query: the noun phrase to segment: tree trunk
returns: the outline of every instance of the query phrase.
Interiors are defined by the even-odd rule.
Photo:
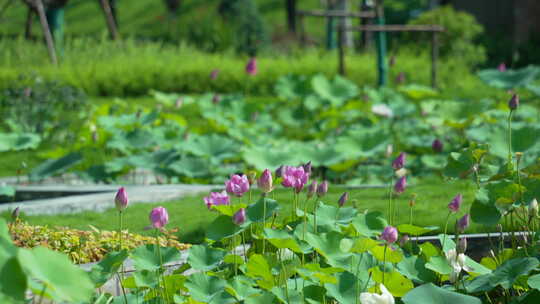
[[[287,22],[289,32],[296,33],[296,0],[286,0]]]

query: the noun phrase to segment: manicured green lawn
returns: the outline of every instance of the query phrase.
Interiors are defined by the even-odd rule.
[[[423,226],[434,225],[442,228],[447,214],[447,204],[458,192],[464,195],[463,211],[458,214],[459,217],[468,210],[472,202],[475,188],[472,183],[460,181],[456,182],[445,182],[437,180],[419,181],[418,186],[412,186],[396,200],[398,208],[398,223],[409,223],[409,212],[408,201],[413,193],[417,193],[417,202],[414,208],[413,224]],[[143,229],[148,225],[148,214],[153,207],[161,205],[168,209],[170,221],[168,228],[178,227],[180,240],[186,242],[201,242],[204,237],[206,226],[217,216],[216,212],[208,211],[202,200],[203,194],[165,203],[139,204],[130,206],[125,213],[124,222],[126,227],[132,232],[145,234],[152,233]],[[23,216],[24,219],[35,225],[64,226],[89,230],[91,225],[99,229],[113,230],[117,228],[118,215],[115,209],[109,209],[103,213],[87,212],[76,214],[49,216]],[[376,210],[385,212],[387,204],[387,189],[346,189],[331,186],[328,194],[322,199],[325,203],[336,205],[339,198],[343,191],[349,191],[350,195],[349,205],[354,203],[360,211],[369,210]],[[281,216],[290,214],[291,192],[285,189],[278,189],[275,194],[275,199],[282,205]],[[468,232],[478,232],[485,231],[483,227],[472,224]],[[260,195],[253,193],[254,201]],[[111,195],[111,208],[113,205],[113,195]],[[302,193],[301,200],[306,197]],[[454,215],[453,220],[458,219]],[[7,213],[2,215],[8,217]]]

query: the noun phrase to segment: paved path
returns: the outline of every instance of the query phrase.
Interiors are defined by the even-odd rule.
[[[17,192],[33,193],[40,194],[48,192],[69,194],[71,191],[75,194],[62,197],[31,200],[0,204],[0,212],[8,210],[12,210],[19,206],[25,214],[31,215],[44,214],[58,214],[75,213],[83,211],[103,211],[114,206],[114,197],[115,193],[120,186],[112,185],[87,185],[79,186],[57,185],[45,185],[43,186],[15,186]],[[215,185],[155,185],[143,186],[136,185],[132,186],[125,186],[131,204],[136,203],[148,203],[168,201],[184,197],[207,192],[213,189],[218,189],[224,187]]]

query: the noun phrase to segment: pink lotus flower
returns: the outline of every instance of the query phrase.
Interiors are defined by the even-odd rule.
[[[233,175],[225,184],[227,193],[240,197],[246,192],[249,190],[249,183],[248,179],[246,175]]]
[[[317,188],[317,196],[319,197],[323,197],[328,191],[328,181],[324,180]]]
[[[212,209],[212,206],[221,205],[230,205],[230,199],[225,190],[221,192],[211,192],[208,196],[203,198],[204,201],[208,209]]]
[[[296,193],[299,193],[307,182],[309,178],[309,174],[305,172],[303,166],[295,167],[289,166],[285,166],[283,172],[283,178],[282,185],[285,187],[291,187],[295,189]]]
[[[406,176],[401,176],[397,181],[394,186],[394,191],[399,194],[404,192],[406,188]]]
[[[241,225],[245,222],[246,218],[246,213],[245,208],[241,208],[234,214],[232,219],[235,224],[237,225]]]
[[[448,205],[449,210],[452,212],[459,212],[460,207],[462,202],[463,197],[462,194],[457,194]]]
[[[264,193],[268,193],[272,191],[273,189],[273,184],[272,175],[269,169],[265,169],[260,177],[257,181],[257,185],[259,189],[261,189]]]
[[[313,181],[308,188],[307,197],[309,198],[313,197],[313,196],[317,191],[318,185],[317,181]]]
[[[255,57],[252,57],[248,62],[245,69],[247,74],[254,76],[256,75],[258,71],[257,66],[257,61]]]
[[[153,209],[150,214],[149,217],[152,227],[157,228],[159,228],[158,229],[163,227],[167,224],[169,219],[168,216],[167,210],[163,207],[160,206]]]
[[[403,152],[402,151],[394,161],[393,160],[392,166],[394,170],[398,170],[404,167],[405,166],[406,158],[406,154]]]
[[[457,227],[461,234],[463,232],[469,227],[470,223],[470,216],[469,214],[465,214],[462,218],[459,219],[457,223]]]
[[[124,187],[121,187],[117,192],[115,198],[115,203],[116,207],[120,212],[127,208],[128,204],[128,197]]]
[[[505,72],[507,69],[505,64],[504,62],[499,64],[497,69],[498,69],[499,72]]]
[[[398,238],[398,232],[396,228],[392,226],[387,226],[383,231],[380,238],[390,244],[394,243]]]

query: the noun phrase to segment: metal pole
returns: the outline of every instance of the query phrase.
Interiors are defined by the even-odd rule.
[[[436,31],[432,31],[432,44],[431,61],[432,59],[431,68],[431,83],[433,88],[437,88],[437,68],[438,52],[439,54],[438,47],[439,49],[438,42],[438,36]]]
[[[39,17],[42,28],[44,35],[48,51],[51,61],[54,65],[57,65],[58,63],[56,55],[54,43],[49,27],[46,16],[45,11],[42,0],[34,0],[35,2]]]
[[[383,30],[376,33],[377,58],[378,78],[378,86],[385,86],[387,82],[387,77],[386,54],[386,34]],[[379,0],[377,4],[377,24],[381,25],[385,25],[384,13],[383,0]]]

